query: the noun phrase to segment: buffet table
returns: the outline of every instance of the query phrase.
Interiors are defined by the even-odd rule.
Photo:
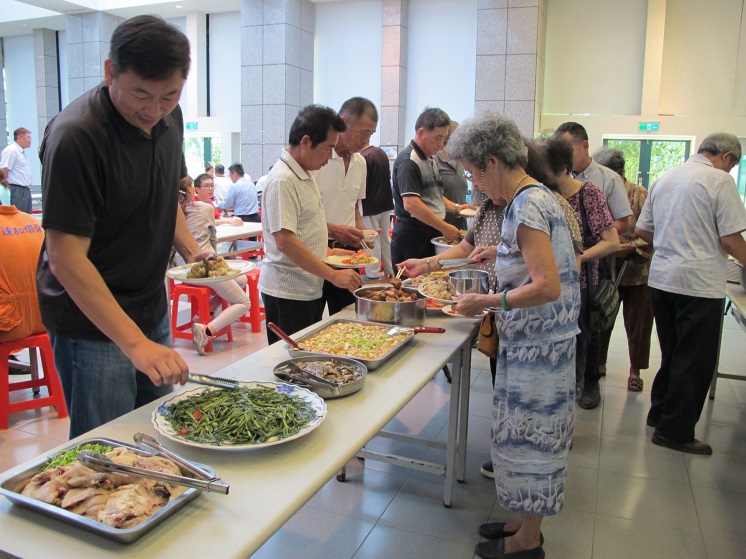
[[[726,287],[726,294],[727,300],[732,304],[732,315],[746,333],[746,290],[739,284],[728,283]],[[718,343],[718,360],[712,380],[710,385],[709,398],[714,400],[716,391],[717,379],[722,378],[733,380],[742,380],[746,381],[746,376],[722,373],[719,369],[719,357],[722,340],[722,333],[724,324],[725,312],[721,318],[720,333],[720,339]]]
[[[176,557],[248,557],[258,549],[408,403],[446,363],[453,363],[453,372],[445,471],[444,502],[449,505],[454,478],[463,479],[466,447],[471,347],[480,321],[442,316],[428,318],[427,325],[446,327],[446,334],[420,334],[390,360],[369,374],[361,391],[344,398],[327,400],[328,416],[317,429],[300,439],[262,449],[234,452],[190,448],[159,437],[160,442],[186,458],[211,465],[231,487],[228,496],[205,493],[151,532],[132,544],[123,545],[13,505],[5,498],[0,498],[0,549],[21,557]],[[278,342],[219,371],[215,375],[242,380],[274,381],[272,370],[277,363],[288,358],[284,342]],[[157,402],[130,413],[79,438],[86,439],[98,436],[129,443],[136,432],[158,435],[149,420]],[[354,318],[353,311],[345,310],[334,318]]]

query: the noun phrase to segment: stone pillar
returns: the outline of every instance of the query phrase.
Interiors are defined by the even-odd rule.
[[[383,0],[383,18],[382,89],[380,113],[380,142],[382,146],[395,146],[399,151],[405,144],[406,140],[405,119],[406,115],[407,45],[409,0]]]
[[[501,112],[514,119],[525,135],[532,138],[539,129],[543,103],[545,51],[546,45],[546,0],[479,0],[478,11],[475,115],[482,115],[488,112]]]
[[[7,125],[7,120],[4,85],[4,80],[0,79],[0,151],[8,145],[8,138],[6,133]],[[4,62],[2,38],[0,38],[0,74],[4,66]]]
[[[241,0],[241,157],[244,167],[252,177],[257,178],[265,174],[270,166],[276,162],[287,143],[290,128],[300,108],[313,102],[313,61],[314,5],[308,0]]]
[[[57,33],[53,29],[33,29],[33,36],[35,67],[38,132],[41,137],[50,120],[60,112],[59,74],[58,66]]]
[[[100,83],[103,79],[104,61],[108,56],[111,35],[115,28],[125,19],[102,12],[87,12],[66,16],[66,25],[68,48],[69,97],[71,101]]]

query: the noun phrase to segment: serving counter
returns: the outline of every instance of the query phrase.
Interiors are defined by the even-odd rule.
[[[732,313],[736,321],[746,333],[746,290],[738,283],[731,283],[729,282],[726,287],[726,295],[727,299],[730,303]],[[720,330],[720,337],[718,343],[718,359],[711,383],[709,393],[709,399],[713,400],[715,396],[718,378],[746,381],[746,376],[729,374],[720,372],[719,358],[722,342],[722,336],[724,325],[725,315],[728,310],[724,310],[721,317]]]
[[[302,438],[275,446],[241,452],[198,449],[178,444],[159,437],[160,442],[186,458],[212,466],[221,478],[231,485],[228,496],[205,493],[156,529],[130,545],[119,544],[13,505],[6,499],[0,499],[0,549],[23,558],[76,557],[175,557],[248,557],[258,549],[408,403],[446,363],[451,363],[453,376],[449,414],[449,432],[446,452],[447,464],[439,466],[445,471],[444,502],[449,507],[454,479],[463,479],[466,447],[471,347],[479,321],[444,316],[428,318],[428,325],[445,327],[447,333],[418,335],[410,344],[382,366],[369,374],[361,391],[347,397],[327,401],[328,415],[317,429]],[[273,381],[273,366],[288,358],[284,342],[278,342],[218,371],[215,375],[242,380]],[[135,432],[158,435],[149,420],[158,401],[125,415],[78,438],[103,437],[130,443]],[[346,310],[334,317],[353,318],[354,312]]]

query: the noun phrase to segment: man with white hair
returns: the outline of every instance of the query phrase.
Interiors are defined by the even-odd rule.
[[[693,437],[717,363],[719,334],[724,305],[728,255],[746,262],[746,242],[741,234],[746,228],[746,213],[730,171],[741,159],[741,146],[737,136],[719,132],[705,138],[697,153],[684,163],[664,174],[652,185],[635,230],[636,234],[655,248],[649,278],[656,325],[662,354],[661,365],[653,384],[647,424],[656,428],[651,440],[654,444],[693,454],[712,454],[712,447]]]

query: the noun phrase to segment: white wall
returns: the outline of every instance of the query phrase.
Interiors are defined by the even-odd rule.
[[[227,13],[209,14],[209,77],[210,99],[210,115],[215,117],[230,116],[240,120],[241,106],[240,69],[241,65],[240,34],[240,15],[237,11]]]
[[[426,106],[438,107],[446,111],[453,120],[461,121],[474,113],[476,66],[477,0],[410,0],[409,9],[408,58],[407,64],[408,70],[406,104],[405,143],[413,138],[415,120]]]
[[[68,70],[68,55],[66,31],[64,30],[59,31],[57,40],[58,44],[59,68],[59,82],[60,90],[61,108],[66,107],[69,103]]]
[[[3,38],[7,112],[7,124],[11,142],[13,130],[22,127],[30,130],[32,134],[32,146],[24,152],[32,168],[33,184],[37,185],[41,184],[41,168],[38,156],[38,148],[43,132],[38,130],[34,62],[33,36],[29,34]]]
[[[166,22],[176,27],[186,35],[187,34],[186,27],[186,20],[185,16],[180,18],[173,18],[165,19]],[[188,100],[187,87],[185,83],[182,93],[179,104],[181,108],[186,116],[187,98]],[[187,81],[193,79],[191,73],[189,77],[188,75]]]
[[[345,1],[315,4],[314,67],[314,102],[329,106],[338,111],[344,101],[355,96],[362,96],[372,101],[380,111],[381,90],[382,34],[383,8],[381,0],[343,0]],[[370,139],[373,145],[378,145],[378,132]]]

